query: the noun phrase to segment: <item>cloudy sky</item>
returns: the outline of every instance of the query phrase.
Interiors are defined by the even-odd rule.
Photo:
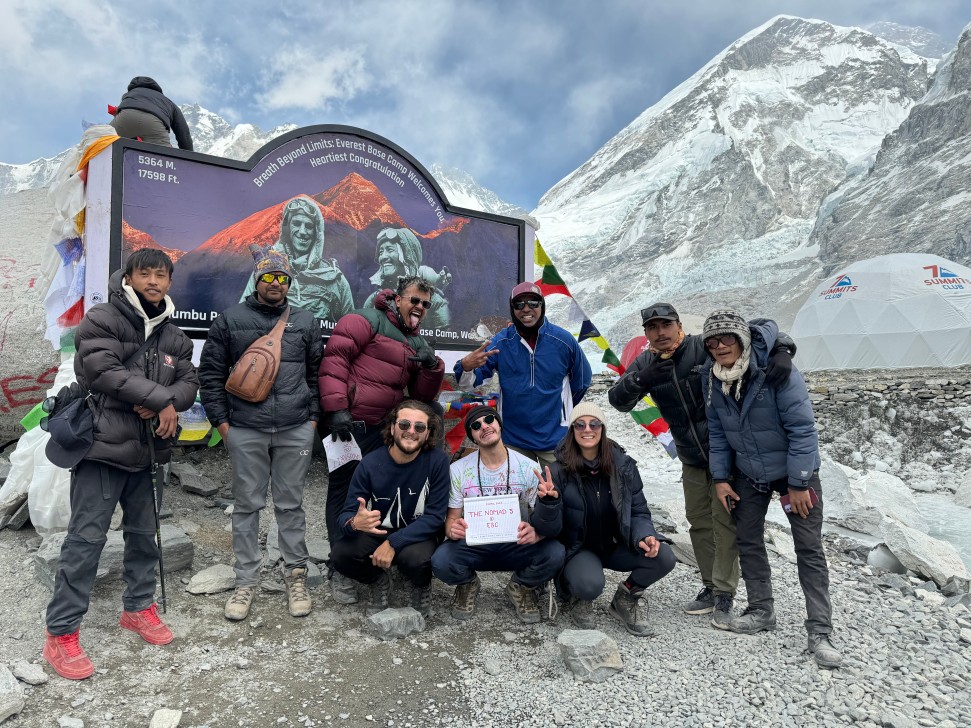
[[[930,28],[952,44],[971,17],[969,0],[802,0],[585,0],[336,0],[280,3],[165,0],[1,0],[0,5],[0,162],[21,163],[60,152],[78,140],[81,120],[107,121],[106,104],[117,103],[132,75],[152,75],[176,103],[197,103],[235,123],[248,122],[267,130],[284,123],[303,125],[334,123],[361,127],[389,138],[427,166],[435,162],[465,170],[508,201],[532,210],[544,192],[588,158],[610,137],[737,38],[780,12],[860,27],[881,20]]]

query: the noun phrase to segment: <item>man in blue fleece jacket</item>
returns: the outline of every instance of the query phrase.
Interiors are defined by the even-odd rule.
[[[385,446],[373,451],[364,457],[353,474],[343,512],[338,516],[343,535],[333,544],[331,555],[332,565],[340,573],[356,581],[372,585],[371,608],[387,608],[391,583],[388,570],[394,563],[413,588],[412,605],[426,617],[431,611],[432,555],[441,541],[450,485],[448,456],[439,448],[442,432],[441,420],[428,405],[414,400],[404,400],[389,414],[384,431]]]

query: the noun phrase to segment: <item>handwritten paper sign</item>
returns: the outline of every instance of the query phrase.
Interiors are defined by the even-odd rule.
[[[328,472],[333,473],[336,469],[349,462],[362,459],[362,453],[355,439],[352,438],[346,442],[339,439],[335,442],[330,435],[323,437],[323,444],[327,460]]]
[[[466,533],[466,542],[470,545],[479,545],[495,543],[516,542],[518,526],[521,520],[519,497],[514,494],[497,496],[465,498],[463,502],[464,510],[464,518],[468,525]]]

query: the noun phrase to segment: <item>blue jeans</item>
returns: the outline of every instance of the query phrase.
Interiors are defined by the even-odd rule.
[[[769,484],[756,484],[737,471],[733,487],[740,498],[735,507],[736,536],[742,575],[745,582],[750,606],[772,611],[774,605],[771,582],[771,572],[764,540],[765,517],[774,491],[784,494],[789,492],[783,480]],[[819,497],[819,503],[812,508],[805,519],[794,513],[788,516],[795,548],[799,580],[804,594],[808,619],[804,622],[808,633],[829,634],[832,630],[832,611],[829,593],[829,572],[821,540],[823,516],[823,495],[818,474],[814,474],[809,483]]]
[[[514,581],[529,587],[540,586],[554,577],[563,565],[565,554],[563,545],[555,539],[544,539],[532,545],[520,545],[516,543],[505,543],[470,546],[464,541],[447,540],[438,547],[432,558],[432,569],[435,576],[445,583],[453,586],[469,583],[474,578],[477,571],[512,571]]]

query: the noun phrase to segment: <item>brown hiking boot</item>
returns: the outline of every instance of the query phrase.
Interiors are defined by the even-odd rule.
[[[287,590],[289,612],[292,617],[303,617],[310,613],[312,605],[311,598],[307,586],[307,568],[299,567],[291,570],[284,578]]]
[[[452,609],[451,614],[454,619],[463,620],[467,620],[471,618],[475,610],[476,599],[482,585],[477,574],[470,582],[456,586],[452,600]]]
[[[523,623],[530,624],[534,624],[540,622],[540,614],[537,603],[535,591],[533,588],[519,583],[511,578],[506,587],[506,593],[510,600],[519,618]]]
[[[248,616],[253,599],[257,588],[254,584],[250,586],[237,587],[233,595],[226,604],[224,614],[225,618],[232,621],[239,621],[244,619]]]
[[[654,634],[648,619],[648,602],[643,590],[632,593],[622,581],[618,586],[614,597],[608,609],[608,613],[623,624],[628,633],[638,636],[649,636]]]
[[[47,633],[45,644],[43,650],[43,656],[58,674],[67,679],[78,680],[86,678],[92,675],[94,670],[93,664],[79,644],[79,630],[69,634],[56,636]]]

